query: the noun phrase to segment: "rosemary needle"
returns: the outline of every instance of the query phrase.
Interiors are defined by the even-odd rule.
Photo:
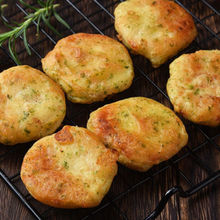
[[[11,26],[7,23],[5,19],[3,19],[5,24],[13,30],[3,33],[0,34],[0,45],[1,47],[3,43],[8,40],[8,47],[10,54],[12,58],[15,62],[16,64],[20,64],[20,62],[17,56],[15,49],[15,42],[17,38],[21,38],[28,53],[30,56],[31,52],[27,39],[27,29],[30,25],[32,22],[36,21],[37,25],[37,36],[38,34],[41,21],[52,30],[55,34],[60,35],[60,33],[52,26],[50,22],[50,18],[53,16],[55,17],[57,21],[64,25],[66,28],[70,29],[69,25],[63,20],[55,10],[59,5],[60,4],[54,4],[54,0],[46,0],[48,1],[37,0],[37,2],[40,7],[39,8],[33,7],[35,6],[30,5],[22,0],[19,0],[21,4],[30,9],[34,11],[31,13],[24,18],[24,22],[20,23],[15,26]],[[2,4],[2,0],[0,0],[0,12],[2,17],[2,9],[7,6],[4,4]]]

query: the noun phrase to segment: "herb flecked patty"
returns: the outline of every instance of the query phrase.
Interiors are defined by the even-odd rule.
[[[118,155],[116,151],[106,148],[100,140],[91,132],[84,128],[69,126],[64,126],[64,128],[57,133],[43,138],[36,142],[28,151],[24,158],[21,170],[21,178],[27,189],[33,197],[41,202],[54,207],[63,208],[85,208],[97,206],[108,191],[111,185],[113,179],[117,172],[117,162]]]
[[[170,58],[189,45],[197,35],[196,27],[192,18],[185,10],[173,1],[165,0],[129,0],[121,3],[117,6],[114,12],[115,18],[115,28],[119,35],[119,39],[129,48],[136,53],[144,56],[149,59],[154,67],[157,67],[166,62]]]
[[[186,54],[182,55],[173,61],[170,65],[170,77],[167,83],[167,91],[171,101],[174,106],[174,110],[183,115],[187,119],[196,123],[209,126],[216,126],[220,125],[220,50],[201,50],[191,54]]]
[[[178,152],[182,147],[186,145],[188,138],[185,128],[183,124],[173,111],[161,104],[151,99],[140,97],[133,97],[106,105],[91,113],[87,124],[87,128],[99,136],[107,147],[117,150],[119,154],[119,162],[132,169],[140,171],[145,171],[152,167],[152,166],[168,159]]]
[[[7,69],[0,74],[0,143],[7,145],[13,145],[19,143],[23,143],[38,139],[54,132],[60,125],[65,117],[66,107],[64,93],[58,85],[39,70],[26,66],[18,66]]]
[[[61,85],[61,86],[66,93],[69,100],[76,103],[90,103],[103,100],[108,96],[122,91],[130,87],[134,76],[132,61],[126,49],[122,44],[115,40],[106,36],[94,34],[78,33],[79,34],[74,34],[60,40],[52,51],[48,53],[42,61],[43,69],[45,73]]]

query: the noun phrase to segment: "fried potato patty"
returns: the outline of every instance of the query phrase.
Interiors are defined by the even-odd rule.
[[[76,103],[90,103],[103,100],[109,95],[120,92],[130,87],[134,76],[132,61],[125,47],[117,41],[109,37],[95,34],[77,33],[79,34],[74,34],[60,40],[52,51],[48,53],[46,57],[42,61],[43,68],[46,74],[59,83],[66,93],[69,100]]]
[[[64,126],[64,128],[57,133],[43,138],[36,142],[25,155],[21,170],[21,178],[27,189],[33,197],[41,202],[54,207],[63,208],[84,208],[97,206],[109,189],[113,179],[117,172],[117,162],[118,154],[116,151],[106,148],[100,140],[91,132],[84,128],[69,126]]]
[[[183,124],[173,111],[161,104],[151,99],[140,97],[133,97],[110,104],[106,105],[91,113],[88,121],[87,128],[95,133],[109,148],[116,149],[119,153],[119,162],[132,169],[140,171],[146,171],[154,165],[168,159],[178,152],[187,142],[188,138],[185,128]]]
[[[64,93],[58,85],[39,70],[26,66],[17,66],[8,69],[0,73],[0,143],[7,145],[13,145],[19,143],[23,143],[38,139],[54,132],[60,125],[64,118],[66,111],[66,107]]]
[[[182,55],[173,61],[170,66],[170,77],[167,83],[167,91],[171,101],[174,106],[174,110],[182,115],[189,120],[203,125],[212,126],[216,126],[220,125],[220,50],[201,50],[191,54],[186,54]]]
[[[172,1],[164,0],[130,0],[121,3],[117,6],[114,12],[115,18],[115,28],[119,35],[119,39],[129,48],[136,53],[144,56],[149,59],[155,68],[166,62],[171,57],[181,50],[187,47],[193,40],[196,37],[197,33],[192,17],[181,7]]]

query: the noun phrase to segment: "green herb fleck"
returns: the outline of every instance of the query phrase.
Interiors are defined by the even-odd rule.
[[[26,127],[24,130],[25,133],[30,134],[31,133],[30,130],[29,131]]]
[[[33,108],[29,110],[30,113],[34,113],[35,111]]]
[[[188,89],[194,89],[194,86],[190,84],[188,87],[190,88]]]
[[[69,167],[67,160],[66,162],[65,160],[63,165],[65,169],[68,169]]]
[[[141,147],[146,148],[146,145],[142,143],[141,146]]]
[[[196,95],[198,95],[200,91],[199,88],[197,88],[194,93]]]
[[[88,183],[84,183],[84,187],[90,188],[88,187],[90,187]]]
[[[113,74],[111,73],[109,77],[109,79],[112,79],[113,78]]]
[[[51,111],[56,111],[55,107],[48,106],[50,107],[47,108]]]
[[[87,79],[87,84],[88,82],[87,88],[89,88],[91,84],[91,80]]]
[[[114,86],[115,89],[119,90],[119,87],[116,83]]]
[[[72,153],[67,152],[67,154],[66,154],[68,158],[72,158]]]
[[[130,67],[128,66],[124,66],[124,68],[128,69]]]
[[[158,128],[157,127],[159,123],[160,122],[156,121],[154,123],[154,128],[153,126],[154,131],[158,132]]]
[[[123,115],[124,117],[128,117],[130,115],[128,113],[124,113]]]
[[[85,78],[85,73],[84,72],[80,74],[81,78]]]
[[[23,118],[20,120],[22,121],[26,120],[30,114],[29,112],[23,111]]]
[[[30,90],[32,91],[32,93],[36,95],[37,93],[38,92],[34,89]]]
[[[207,79],[208,85],[211,81],[211,80],[208,76]]]
[[[84,150],[84,146],[80,145],[79,148],[80,148],[80,152],[83,152]]]
[[[122,59],[117,60],[122,63],[125,61]]]

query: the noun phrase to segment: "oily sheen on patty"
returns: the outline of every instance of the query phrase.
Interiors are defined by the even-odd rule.
[[[117,6],[114,12],[115,18],[115,28],[119,34],[119,38],[129,49],[138,54],[145,56],[152,64],[155,68],[166,62],[170,58],[189,45],[197,35],[196,27],[192,18],[185,10],[173,1],[165,0],[129,0],[121,3]]]
[[[61,85],[61,86],[66,93],[69,100],[76,103],[90,103],[103,100],[108,96],[122,91],[126,89],[131,85],[134,75],[132,61],[125,47],[117,41],[109,37],[96,34],[92,34],[78,33],[79,34],[74,34],[60,40],[52,51],[48,53],[42,61],[43,69],[45,73]]]
[[[140,171],[146,171],[154,165],[168,159],[178,152],[182,147],[186,145],[188,138],[185,128],[183,124],[173,111],[161,104],[151,99],[140,97],[133,97],[112,103],[104,106],[91,113],[87,124],[87,128],[99,136],[106,146],[119,152],[119,162],[132,169]]]
[[[0,143],[7,145],[13,145],[19,143],[23,143],[38,139],[54,132],[60,125],[64,118],[66,111],[66,107],[64,94],[60,87],[53,81],[40,71],[28,66],[18,66],[7,69],[0,74]]]
[[[220,126],[220,50],[201,50],[191,54],[186,54],[182,55],[173,61],[170,66],[170,77],[167,83],[167,91],[171,101],[174,106],[174,110],[183,115],[187,119],[196,123],[209,126]]]
[[[108,191],[111,185],[113,179],[117,172],[117,162],[118,155],[116,151],[106,148],[100,140],[91,132],[84,128],[69,126],[64,126],[64,128],[55,134],[43,138],[36,142],[28,151],[24,158],[21,170],[21,178],[27,189],[33,197],[41,202],[54,207],[63,208],[85,208],[97,206]]]

